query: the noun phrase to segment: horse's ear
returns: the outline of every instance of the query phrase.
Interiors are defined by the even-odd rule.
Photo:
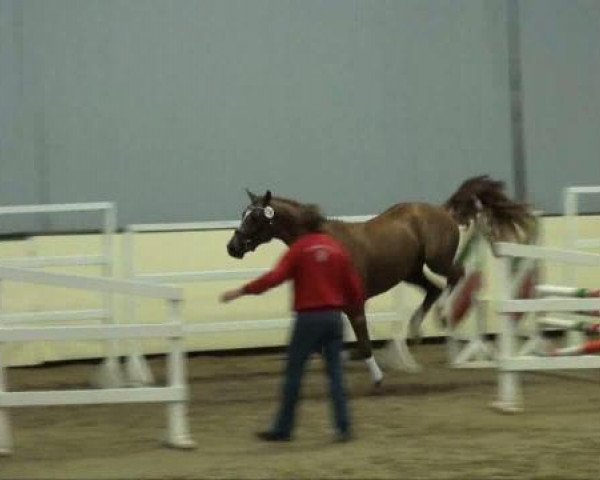
[[[247,188],[245,190],[252,204],[253,203],[258,203],[259,199],[259,196],[253,193]]]
[[[270,190],[267,190],[265,195],[262,201],[263,202],[263,206],[268,206],[272,198],[272,194]]]

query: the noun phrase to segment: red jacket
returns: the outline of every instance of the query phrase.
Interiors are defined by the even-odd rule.
[[[243,291],[248,294],[259,294],[282,283],[287,280],[294,280],[294,310],[299,311],[322,309],[339,309],[356,313],[363,313],[364,309],[365,296],[361,280],[353,266],[350,256],[343,246],[331,237],[321,233],[313,233],[303,236],[294,243],[278,263],[274,269],[243,287]]]

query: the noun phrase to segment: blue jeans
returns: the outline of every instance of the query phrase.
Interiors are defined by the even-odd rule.
[[[349,431],[349,422],[347,401],[343,381],[343,373],[341,355],[343,344],[343,320],[339,310],[319,310],[317,311],[301,312],[297,313],[288,350],[288,354],[283,389],[283,396],[279,411],[272,431],[284,435],[290,435],[294,427],[295,412],[299,397],[302,378],[307,360],[313,351],[319,350],[323,352],[326,362],[327,374],[329,378],[335,425],[339,433],[345,433]]]

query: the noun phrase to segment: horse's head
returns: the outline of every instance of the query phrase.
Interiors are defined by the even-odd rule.
[[[274,238],[275,234],[274,222],[275,218],[275,211],[271,203],[272,195],[270,191],[267,191],[263,198],[246,190],[251,202],[243,211],[240,225],[235,231],[227,245],[227,249],[230,256],[237,258],[241,258],[250,251],[254,251],[258,246],[269,241]]]
[[[250,251],[254,251],[258,246],[271,240],[276,237],[289,245],[295,241],[298,237],[308,232],[320,231],[326,220],[316,205],[300,203],[296,201],[279,197],[273,197],[269,190],[262,197],[254,194],[247,190],[251,203],[244,209],[240,225],[227,245],[228,252],[232,257],[241,258]]]

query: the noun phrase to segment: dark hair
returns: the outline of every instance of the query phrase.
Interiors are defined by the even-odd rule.
[[[320,210],[318,206],[313,204],[309,204],[304,206],[301,216],[301,222],[309,232],[316,232],[321,231],[325,219]]]

